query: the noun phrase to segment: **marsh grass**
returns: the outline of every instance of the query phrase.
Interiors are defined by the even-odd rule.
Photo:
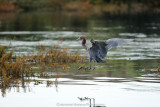
[[[70,69],[69,65],[72,64],[78,64],[85,60],[85,56],[79,56],[81,55],[77,52],[73,52],[68,50],[68,48],[62,48],[58,45],[53,46],[48,49],[43,45],[41,45],[40,44],[38,53],[37,53],[33,55],[20,57],[21,56],[14,56],[14,51],[10,50],[9,51],[9,47],[6,47],[0,46],[0,89],[4,89],[1,91],[3,91],[8,88],[14,86],[20,86],[18,85],[24,86],[24,82],[20,82],[23,80],[24,81],[29,81],[29,78],[34,76],[47,77],[46,69],[52,69],[52,71],[57,71],[57,69],[68,70]],[[38,68],[38,70],[34,70],[34,68]],[[50,82],[47,82],[47,84],[50,84]]]
[[[6,95],[5,94],[5,90],[8,89],[10,89],[12,87],[17,87],[21,84],[22,87],[25,87],[24,82],[28,80],[26,79],[25,81],[24,76],[30,76],[27,74],[31,73],[31,71],[29,65],[29,63],[27,66],[25,58],[22,58],[18,56],[17,57],[13,56],[13,53],[15,53],[11,50],[7,50],[10,48],[6,47],[0,46],[0,88],[2,92],[2,96]]]
[[[56,45],[51,47],[51,48],[47,50],[45,46],[41,45],[40,44],[40,48],[37,54],[29,56],[24,56],[27,61],[33,63],[39,64],[42,63],[55,65],[58,64],[78,63],[82,61],[84,59],[86,58],[84,56],[80,56],[80,53],[76,52],[69,51],[68,48],[60,48],[60,46]]]

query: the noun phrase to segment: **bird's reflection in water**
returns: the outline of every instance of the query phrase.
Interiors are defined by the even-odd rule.
[[[96,104],[95,102],[95,98],[83,97],[79,97],[77,98],[81,101],[89,101],[89,107],[107,107],[103,104]]]

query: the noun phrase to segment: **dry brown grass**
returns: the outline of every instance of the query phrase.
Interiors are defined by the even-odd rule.
[[[86,57],[82,56],[79,56],[81,55],[77,52],[69,52],[68,48],[61,48],[57,45],[53,46],[49,49],[47,50],[45,46],[41,45],[40,44],[40,48],[37,54],[29,56],[25,56],[25,59],[29,62],[35,63],[37,64],[42,63],[51,64],[55,65],[53,64],[63,64],[76,63],[80,63],[81,61],[82,60]]]
[[[35,65],[37,67],[38,65],[40,71],[36,72],[36,75],[43,76],[47,75],[44,73],[46,72],[45,68],[46,66],[50,66],[54,68],[60,68],[64,70],[68,70],[69,69],[68,65],[70,64],[77,63],[81,63],[81,61],[85,59],[85,57],[80,55],[78,52],[69,52],[67,48],[61,48],[57,45],[54,46],[47,50],[45,46],[41,45],[39,50],[37,54],[29,56],[19,57],[21,56],[15,56],[14,58],[13,54],[14,52],[9,50],[6,48],[2,46],[0,46],[0,89],[5,89],[10,87],[13,85],[19,85],[21,80],[25,81],[24,77],[28,77],[26,78],[33,77],[35,73],[35,71],[34,73],[32,69]]]
[[[114,3],[116,4],[111,3],[102,5],[101,6],[99,5],[94,7],[95,13],[102,13],[104,12],[112,14],[129,14],[127,13],[132,14],[143,13],[147,12],[145,13],[156,13],[160,12],[160,9],[157,7],[151,7],[142,3],[137,3],[135,2],[134,4],[134,2],[130,4],[122,3],[118,4]]]
[[[81,11],[84,12],[92,12],[93,10],[93,5],[92,5],[88,2],[75,1],[73,2],[68,3],[64,6],[64,10],[74,12],[72,11],[77,12]]]
[[[16,11],[16,7],[11,3],[6,1],[2,2],[0,4],[0,12],[11,12]]]

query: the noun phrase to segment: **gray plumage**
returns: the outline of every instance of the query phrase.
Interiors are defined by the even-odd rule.
[[[93,59],[94,63],[95,61],[99,63],[104,63],[107,61],[103,60],[101,59],[107,56],[108,49],[109,51],[110,49],[115,47],[121,44],[130,42],[133,40],[129,39],[121,39],[117,38],[109,39],[106,41],[94,41],[92,38],[90,41],[92,44],[92,46],[88,48],[86,45],[86,41],[85,37],[82,36],[77,39],[78,40],[82,40],[82,47],[89,52],[90,59],[89,64],[89,69],[87,66],[88,70],[91,69],[91,62]],[[79,69],[83,68],[84,67],[80,67]],[[95,67],[95,63],[94,64]]]
[[[101,42],[92,40],[91,39],[92,47],[91,46],[88,50],[90,56],[90,60],[93,60],[99,63],[101,62],[104,63],[106,62],[100,58],[104,58],[107,54],[107,50],[108,51],[106,48],[107,44],[105,42]]]
[[[132,40],[128,39],[124,39],[114,38],[112,39],[110,39],[106,41],[94,41],[93,38],[90,42],[92,43],[92,47],[88,48],[89,53],[90,57],[90,60],[93,60],[99,63],[101,62],[103,63],[107,62],[101,59],[102,58],[103,58],[107,56],[108,49],[109,51],[110,49],[115,47],[121,44],[130,42]]]

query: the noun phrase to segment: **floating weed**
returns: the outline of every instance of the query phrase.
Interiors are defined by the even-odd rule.
[[[46,87],[51,87],[51,86],[53,83],[53,81],[47,80],[46,83]]]
[[[146,72],[146,69],[144,67],[144,72]]]
[[[38,80],[34,80],[34,85],[44,84],[43,83],[43,82]]]
[[[62,69],[66,70],[70,70],[69,69],[68,65],[64,64],[60,66],[62,66]]]
[[[160,67],[158,67],[157,70],[158,73],[160,73]]]

